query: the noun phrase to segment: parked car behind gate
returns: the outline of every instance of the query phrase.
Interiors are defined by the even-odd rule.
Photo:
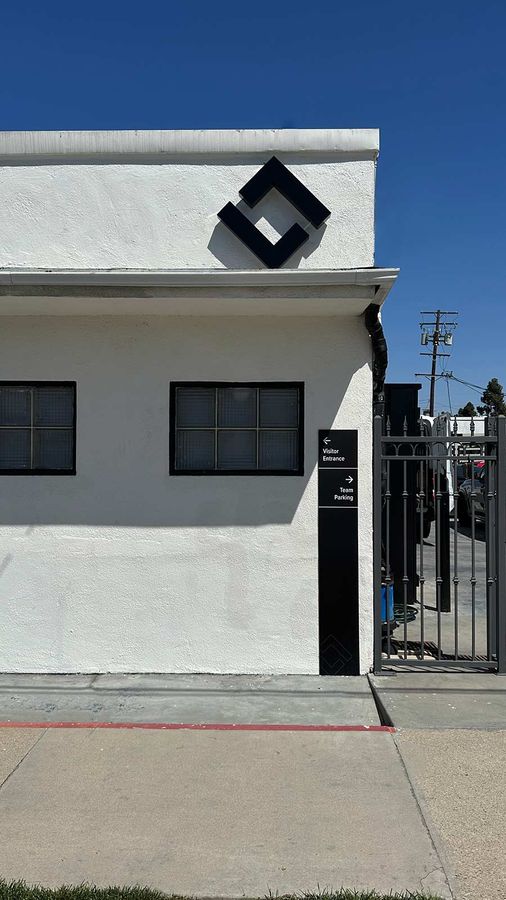
[[[461,486],[468,478],[469,476],[468,468],[468,464],[464,462],[457,464],[457,486],[459,490]]]
[[[458,497],[458,519],[462,525],[469,525],[471,521],[473,500],[471,495],[474,491],[474,509],[475,517],[479,520],[484,520],[486,513],[485,482],[485,466],[480,469],[475,467],[474,478],[468,478],[460,485]]]

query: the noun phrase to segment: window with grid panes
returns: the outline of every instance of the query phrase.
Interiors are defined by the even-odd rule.
[[[171,452],[170,469],[172,474],[303,474],[303,385],[299,383],[181,383],[171,385]]]
[[[75,474],[75,383],[45,383],[0,382],[0,474]]]

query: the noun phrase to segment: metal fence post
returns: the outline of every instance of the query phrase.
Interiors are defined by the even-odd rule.
[[[489,459],[485,467],[485,482],[486,508],[485,526],[487,602],[487,658],[492,659],[496,654],[497,616],[496,545],[495,541],[497,512],[496,463]],[[487,416],[485,420],[485,436],[497,437],[496,417]],[[498,450],[491,444],[485,446],[485,455],[490,456]]]
[[[380,672],[382,664],[382,624],[381,609],[382,563],[382,440],[383,420],[381,416],[374,416],[373,423],[373,582],[374,600],[373,604],[374,626],[374,672]]]
[[[497,674],[506,674],[506,416],[497,416],[497,461],[496,484],[496,566],[497,578],[496,587],[497,609]]]

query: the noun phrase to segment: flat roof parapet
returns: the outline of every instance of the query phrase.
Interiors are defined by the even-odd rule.
[[[0,131],[0,162],[7,163],[53,158],[108,158],[157,157],[170,158],[231,155],[238,154],[245,155],[264,154],[268,152],[306,154],[313,156],[350,156],[375,159],[379,151],[379,129],[237,129],[233,130],[152,130],[78,131]]]

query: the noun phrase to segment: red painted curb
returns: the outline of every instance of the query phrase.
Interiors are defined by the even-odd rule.
[[[375,725],[347,725],[273,724],[197,723],[130,723],[96,722],[18,722],[10,721],[0,721],[0,728],[78,728],[101,729],[133,729],[156,730],[206,730],[229,731],[272,731],[333,732],[378,732],[395,733],[395,728],[389,726]]]

